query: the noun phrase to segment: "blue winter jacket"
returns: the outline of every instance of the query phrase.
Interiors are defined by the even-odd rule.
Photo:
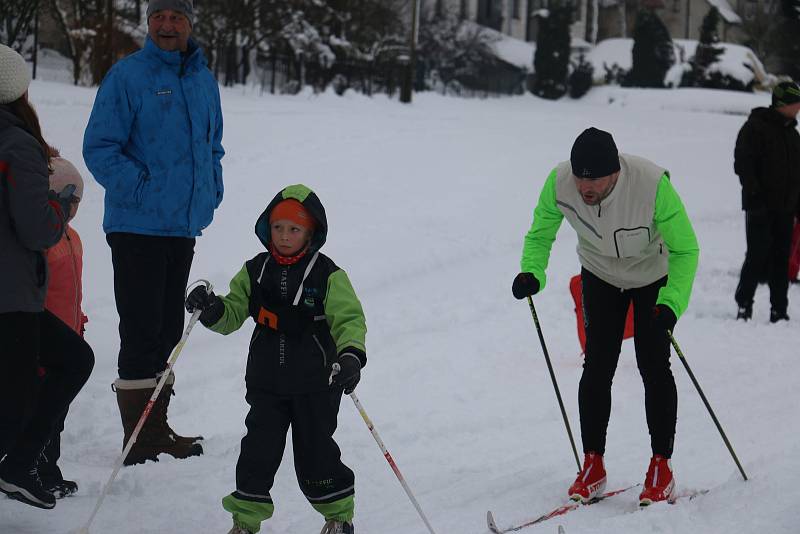
[[[108,73],[99,88],[84,137],[83,154],[87,167],[105,190],[105,212],[103,226],[105,232],[128,232],[146,235],[196,237],[210,224],[223,196],[221,159],[224,153],[221,143],[223,128],[219,89],[200,48],[190,39],[187,54],[162,50],[148,37],[143,49],[117,62]]]

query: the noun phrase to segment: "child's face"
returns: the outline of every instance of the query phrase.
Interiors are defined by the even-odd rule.
[[[312,233],[310,230],[292,221],[284,219],[271,222],[271,239],[279,253],[284,256],[293,256],[302,250],[311,239]]]

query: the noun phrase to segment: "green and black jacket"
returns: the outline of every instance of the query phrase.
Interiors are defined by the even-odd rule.
[[[362,368],[366,363],[365,335],[366,327],[363,310],[346,273],[319,250],[325,243],[328,227],[324,208],[315,193],[302,184],[286,187],[274,198],[256,222],[255,233],[267,249],[270,241],[269,213],[281,200],[292,198],[300,201],[316,219],[317,226],[307,253],[297,264],[280,265],[265,251],[248,261],[230,282],[230,293],[223,297],[224,311],[219,319],[208,327],[217,333],[228,334],[239,329],[248,317],[252,317],[256,324],[250,343],[246,375],[247,385],[282,394],[298,394],[324,390],[329,387],[330,367],[343,352],[352,352],[361,359]],[[298,333],[289,333],[269,327],[273,309],[287,311],[303,318],[304,328]],[[296,308],[293,303],[302,282],[302,293]],[[303,278],[312,260],[314,264],[303,282]]]

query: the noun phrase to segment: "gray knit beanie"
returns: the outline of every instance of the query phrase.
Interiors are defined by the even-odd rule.
[[[183,13],[187,18],[192,26],[194,25],[194,13],[193,0],[151,0],[148,4],[146,14],[148,21],[152,13],[163,10],[170,10]]]
[[[27,64],[20,54],[7,46],[0,44],[0,104],[5,104],[10,103],[20,98],[27,90],[31,80],[31,75]]]

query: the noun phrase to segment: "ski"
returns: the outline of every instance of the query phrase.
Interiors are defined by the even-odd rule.
[[[685,490],[674,495],[674,496],[667,500],[667,504],[676,504],[680,500],[692,500],[697,497],[707,494],[710,491],[707,489],[702,489],[700,490]],[[656,503],[640,503],[640,508],[646,508]]]
[[[588,506],[596,503],[613,496],[620,494],[640,485],[636,484],[627,487],[607,492],[585,503],[577,502],[572,502],[558,507],[551,511],[531,520],[502,529],[498,527],[491,511],[487,511],[487,523],[489,530],[496,534],[504,534],[510,532],[515,532],[531,526],[545,521],[554,517],[563,515],[582,506]]]

